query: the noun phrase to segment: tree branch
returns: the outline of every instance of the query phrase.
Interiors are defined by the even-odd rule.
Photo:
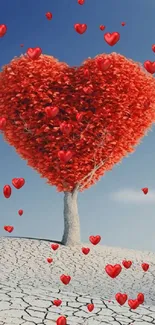
[[[96,166],[95,156],[96,158],[97,148],[96,150],[94,156],[94,166],[93,170],[84,177],[81,180],[77,185],[77,189],[80,190],[84,188],[92,179],[97,170],[103,166],[105,162],[109,159],[109,157],[103,160],[97,165]],[[97,146],[98,149],[98,147],[102,147],[104,143],[105,137],[107,133],[106,132],[102,132],[102,135],[104,135],[104,139],[103,137]],[[83,183],[82,185],[80,184]]]
[[[86,179],[87,179],[86,182],[84,182],[81,186],[79,183],[78,187],[78,190],[82,190],[92,179],[97,170],[103,166],[106,161],[107,161],[109,157],[105,159],[106,160],[101,161],[99,165],[95,166],[93,170],[84,177],[80,182],[81,183]]]
[[[24,129],[26,132],[31,134],[32,136],[33,134],[31,130],[27,128],[27,125],[24,119],[19,115],[19,117],[21,120],[22,122],[23,120],[24,125]],[[25,125],[26,125],[26,126],[25,127]]]

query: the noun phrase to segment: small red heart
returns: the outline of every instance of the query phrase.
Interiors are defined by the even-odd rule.
[[[7,229],[7,230],[10,234],[14,229],[14,227],[12,226],[8,226]]]
[[[55,117],[59,112],[59,108],[57,107],[51,107],[49,106],[45,108],[45,112],[47,116],[47,117],[52,118],[50,117]]]
[[[123,259],[122,264],[126,269],[129,269],[131,267],[132,263],[133,262],[129,260],[127,261],[128,260],[124,260]]]
[[[71,159],[73,155],[71,151],[69,150],[65,152],[66,151],[62,150],[58,152],[58,158],[59,158],[61,162],[66,163]]]
[[[91,236],[90,235],[89,240],[93,245],[97,245],[101,240],[101,236],[99,235],[95,235],[97,236]]]
[[[111,63],[111,61],[107,58],[108,59],[98,58],[96,60],[97,65],[100,70],[105,71],[110,67]]]
[[[3,188],[3,193],[5,197],[6,198],[10,198],[12,191],[11,187],[9,186],[11,185],[5,185]]]
[[[64,275],[64,274],[60,276],[60,279],[63,283],[64,284],[66,285],[69,284],[69,283],[71,279],[71,277],[67,275]]]
[[[23,178],[13,178],[12,181],[12,185],[17,189],[18,189],[22,188],[25,183],[25,179]]]
[[[148,188],[146,187],[141,189],[145,195],[148,193]]]
[[[87,29],[87,25],[85,24],[78,24],[80,23],[74,25],[74,29],[75,29],[77,33],[81,34],[85,33]]]
[[[4,226],[4,230],[10,233],[14,230],[14,227],[12,226]]]
[[[87,308],[89,311],[89,312],[93,311],[94,307],[94,304],[89,304],[88,303]]]
[[[105,270],[108,275],[112,278],[116,278],[120,273],[122,269],[121,265],[119,264],[112,265],[108,264],[107,266],[106,264]]]
[[[101,25],[100,26],[100,30],[103,31],[106,27],[107,26]]]
[[[64,134],[69,135],[72,130],[72,125],[66,122],[63,122],[62,124],[61,122],[60,129]]]
[[[83,5],[85,2],[85,0],[78,0],[78,4],[81,5]]]
[[[92,93],[93,89],[92,85],[88,85],[90,86],[83,87],[83,89],[84,93],[90,95]]]
[[[136,309],[139,305],[139,301],[137,299],[133,300],[129,299],[131,300],[128,300],[128,304],[131,309]]]
[[[82,112],[76,114],[76,118],[78,122],[81,122],[83,117],[85,114]]]
[[[61,305],[62,301],[63,300],[58,299],[53,301],[53,305],[57,306],[57,307]]]
[[[51,12],[47,12],[45,15],[48,20],[51,20],[52,18],[52,13]]]
[[[114,46],[120,39],[120,34],[118,32],[114,32],[112,33],[107,33],[104,35],[104,39],[110,46]]]
[[[7,26],[5,24],[1,24],[0,27],[0,37],[2,37],[6,34],[7,30]]]
[[[24,47],[24,44],[20,44],[20,47]]]
[[[54,251],[58,249],[59,248],[59,244],[58,244],[54,243],[56,244],[51,244],[51,247]]]
[[[53,259],[51,258],[47,258],[47,262],[50,263],[54,262],[53,261]]]
[[[124,26],[127,24],[124,22],[122,22],[121,25]]]
[[[21,216],[23,214],[23,210],[22,209],[18,211],[18,214]]]
[[[149,267],[149,264],[147,263],[142,263],[141,266],[142,268],[145,272],[148,271]]]
[[[155,44],[153,44],[152,47],[152,51],[155,52]]]
[[[31,58],[33,60],[40,58],[39,57],[42,53],[42,49],[39,47],[35,47],[37,48],[28,48],[28,50],[26,52],[29,58]]]
[[[115,296],[115,298],[120,305],[124,305],[128,298],[127,294],[117,293]]]
[[[155,72],[155,61],[153,62],[152,62],[148,60],[146,60],[143,65],[144,65],[144,67],[149,73],[154,74]]]
[[[1,119],[0,117],[0,129],[2,132],[5,128],[6,124],[6,120],[3,116]]]
[[[67,325],[67,321],[66,317],[62,316],[60,316],[56,321],[56,325]]]
[[[144,294],[143,293],[139,293],[137,296],[137,300],[139,301],[139,304],[143,304],[144,302]]]
[[[87,255],[90,251],[90,248],[87,248],[83,247],[82,250],[83,254]]]

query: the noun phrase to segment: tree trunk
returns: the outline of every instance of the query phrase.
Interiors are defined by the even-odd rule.
[[[77,196],[78,192],[79,191],[75,190],[71,193],[69,192],[65,192],[64,195],[64,231],[62,240],[62,244],[66,245],[67,246],[74,246],[78,244],[80,244],[80,223],[78,213],[77,200]]]

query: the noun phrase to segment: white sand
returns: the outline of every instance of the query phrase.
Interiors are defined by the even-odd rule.
[[[0,238],[0,325],[52,325],[56,324],[56,319],[61,315],[68,315],[67,325],[118,325],[126,325],[130,324],[139,325],[155,324],[155,255],[154,253],[107,247],[98,245],[84,244],[81,247],[91,247],[90,253],[86,256],[82,254],[80,247],[68,248],[61,245],[57,251],[53,251],[50,247],[51,243],[40,240],[36,240],[9,238]],[[134,310],[130,310],[128,304],[121,306],[115,301],[115,296],[116,292],[127,293],[130,299],[136,299],[137,293],[142,292],[145,297],[145,303]],[[123,267],[122,273],[115,279],[111,279],[106,273],[104,269],[107,264],[112,264],[121,263],[123,259],[132,260],[134,265],[128,270]],[[72,278],[70,284],[66,286],[59,279],[61,274],[69,274]],[[150,263],[150,271],[144,272],[141,267],[142,262]],[[62,300],[62,305],[58,307],[52,305],[51,301],[58,298]],[[88,312],[87,307],[87,303],[94,303],[95,307],[92,312]],[[47,257],[53,257],[53,264],[48,264],[46,260]]]

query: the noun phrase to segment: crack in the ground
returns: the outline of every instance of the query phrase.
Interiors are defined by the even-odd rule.
[[[59,316],[63,315],[67,317],[67,325],[140,325],[155,324],[155,254],[151,253],[145,253],[127,250],[103,247],[93,247],[86,243],[86,247],[91,247],[90,255],[86,256],[82,254],[80,248],[69,248],[62,246],[56,251],[52,251],[50,247],[51,242],[38,240],[10,238],[0,238],[0,325],[52,325],[56,324],[56,320]],[[145,296],[145,303],[135,310],[129,309],[128,305],[120,306],[114,300],[116,292],[128,293],[129,299],[135,299],[138,292],[143,292]],[[105,272],[104,268],[107,263],[112,264],[121,263],[123,259],[129,259],[133,260],[133,267],[129,270],[123,269],[121,273],[117,279],[110,279]],[[60,281],[60,274],[69,274],[72,278],[69,286],[64,286]],[[149,272],[143,272],[140,266],[142,262],[150,262],[150,268]],[[51,303],[55,299],[61,299],[62,303],[58,308]],[[88,312],[86,305],[90,303],[94,304],[95,308],[92,312]],[[49,265],[45,259],[50,256],[53,258],[53,263]]]

